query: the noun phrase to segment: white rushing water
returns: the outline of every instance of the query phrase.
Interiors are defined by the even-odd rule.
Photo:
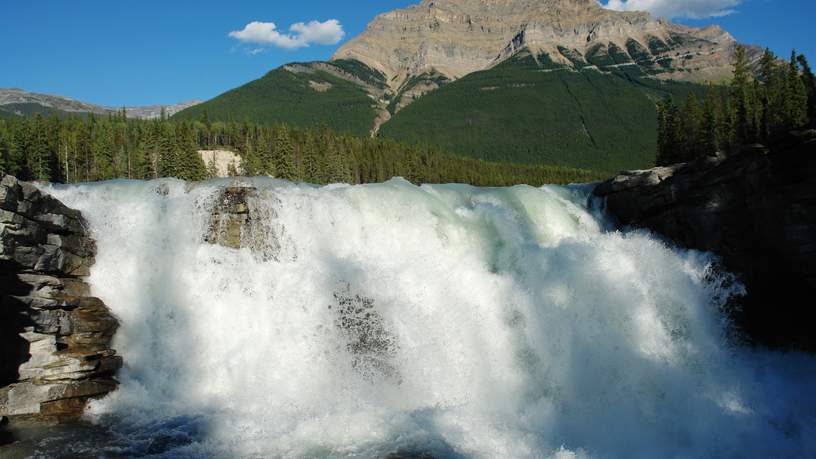
[[[312,187],[265,179],[253,179],[261,194],[250,201],[259,247],[237,250],[203,242],[215,198],[229,180],[190,185],[178,181],[116,182],[52,188],[46,190],[85,214],[99,249],[89,282],[122,323],[113,345],[125,360],[119,391],[93,405],[88,416],[113,430],[119,442],[107,455],[173,457],[384,457],[392,453],[428,453],[438,457],[510,458],[809,457],[816,455],[816,364],[811,356],[746,350],[731,344],[722,304],[735,291],[709,269],[712,259],[705,254],[674,249],[645,232],[626,234],[606,230],[604,221],[587,209],[587,187],[481,189],[465,186],[413,186],[399,179],[381,185]]]

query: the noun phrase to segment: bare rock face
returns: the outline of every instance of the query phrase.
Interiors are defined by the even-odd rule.
[[[247,198],[257,195],[257,189],[250,187],[235,186],[222,189],[213,210],[210,227],[205,239],[209,243],[237,249],[246,246],[245,233],[249,227],[251,220]]]
[[[281,248],[280,239],[284,232],[282,226],[276,223],[276,214],[274,208],[259,205],[259,191],[256,187],[236,183],[235,185],[221,189],[218,194],[212,209],[209,227],[204,237],[205,241],[211,244],[218,245],[233,249],[248,248],[258,259],[265,260],[277,259]],[[266,196],[266,200],[274,201],[274,196]]]
[[[682,26],[639,12],[617,12],[604,9],[594,0],[424,0],[419,4],[380,15],[367,27],[366,31],[340,48],[333,59],[355,59],[385,74],[391,88],[396,91],[410,77],[433,71],[438,72],[452,80],[497,64],[526,48],[535,54],[546,53],[552,61],[570,66],[581,66],[590,61],[607,61],[612,65],[642,65],[652,67],[659,77],[696,81],[715,81],[727,78],[732,70],[731,63],[736,43],[732,36],[715,26],[699,29]]]
[[[624,227],[647,228],[682,247],[712,252],[720,257],[725,268],[737,274],[746,287],[747,295],[737,300],[734,317],[751,342],[775,347],[816,350],[813,299],[816,295],[816,130],[793,133],[767,147],[752,146],[733,156],[708,157],[692,163],[643,171],[626,172],[596,187],[595,194],[605,198],[605,210]]]
[[[100,299],[90,296],[89,287],[82,279],[94,262],[95,243],[87,234],[85,221],[79,212],[68,208],[57,200],[41,193],[32,185],[6,175],[0,182],[0,403],[0,416],[31,415],[61,419],[71,419],[80,417],[89,399],[102,396],[116,389],[115,372],[122,366],[122,360],[109,345],[119,323]]]

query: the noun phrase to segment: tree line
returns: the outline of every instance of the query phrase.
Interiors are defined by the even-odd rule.
[[[696,93],[691,92],[679,106],[670,96],[658,103],[658,142],[657,165],[666,165],[685,162],[720,151],[733,151],[746,144],[763,143],[782,133],[816,123],[816,79],[804,55],[793,52],[789,61],[783,61],[766,49],[758,64],[753,68],[749,62],[745,47],[739,45],[736,50],[733,79],[728,86],[710,86],[705,99],[701,102]]]
[[[490,162],[454,156],[431,147],[402,144],[394,141],[335,133],[324,126],[309,128],[295,128],[285,125],[269,125],[246,122],[211,122],[206,115],[195,121],[170,119],[146,120],[129,119],[123,112],[101,117],[92,115],[66,118],[35,116],[0,120],[0,172],[12,174],[22,179],[69,183],[104,180],[118,178],[143,179],[174,177],[186,180],[203,180],[215,175],[214,165],[204,163],[197,151],[205,149],[224,149],[233,151],[242,158],[243,174],[272,176],[288,180],[320,184],[333,183],[368,183],[385,181],[395,176],[401,176],[415,183],[435,183],[458,182],[482,186],[503,186],[522,183],[533,185],[591,181],[599,178],[596,173],[567,167],[522,165]],[[238,174],[238,167],[233,167],[231,173]]]

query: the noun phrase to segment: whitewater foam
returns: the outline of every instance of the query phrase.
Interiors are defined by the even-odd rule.
[[[606,222],[588,207],[588,187],[482,189],[459,185],[417,187],[398,179],[380,185],[312,187],[268,179],[251,179],[259,194],[248,203],[272,256],[258,256],[257,249],[232,249],[204,242],[218,190],[232,182],[227,179],[191,185],[173,179],[148,182],[118,181],[47,189],[68,205],[84,212],[99,249],[89,282],[122,323],[113,345],[124,358],[120,390],[92,406],[88,416],[115,432],[120,442],[104,454],[173,457],[384,457],[391,453],[425,452],[440,457],[798,457],[816,455],[816,362],[809,356],[746,350],[731,344],[722,305],[739,288],[712,269],[708,254],[674,249],[645,232],[625,234],[607,230]]]

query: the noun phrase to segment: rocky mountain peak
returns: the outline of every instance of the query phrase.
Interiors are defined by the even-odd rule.
[[[658,77],[697,81],[721,80],[730,73],[735,39],[718,27],[700,29],[681,26],[642,12],[620,12],[604,9],[595,0],[423,0],[418,4],[379,15],[368,26],[366,31],[340,48],[333,59],[355,59],[385,74],[390,86],[395,89],[413,75],[435,72],[454,80],[475,71],[486,69],[526,49],[538,55],[545,53],[554,62],[570,66],[592,65],[586,59],[587,55],[597,55],[617,65],[649,65]]]

